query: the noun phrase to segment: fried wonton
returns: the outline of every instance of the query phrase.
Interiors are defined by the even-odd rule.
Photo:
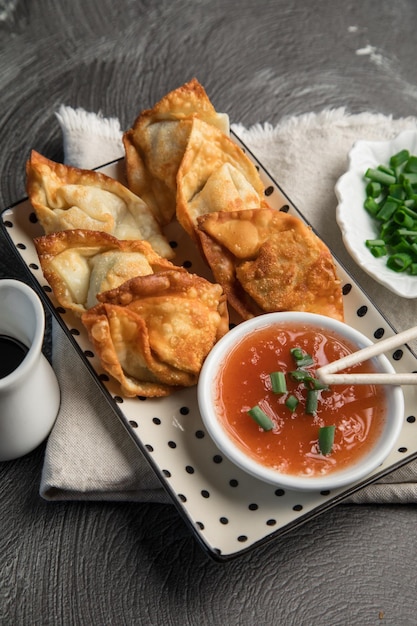
[[[164,96],[153,108],[142,112],[135,121],[132,128],[125,133],[123,139],[126,158],[126,172],[129,188],[146,202],[159,222],[163,224],[169,223],[175,215],[176,205],[176,177],[191,131],[193,118],[197,117],[212,127],[216,127],[227,135],[229,131],[229,124],[227,115],[216,112],[204,89],[195,78]]]
[[[175,270],[170,270],[156,274],[134,278],[114,290],[103,293],[98,296],[100,303],[82,315],[82,321],[88,332],[91,341],[104,369],[120,383],[123,395],[130,396],[136,395],[149,397],[166,396],[181,387],[187,387],[196,384],[203,362],[216,341],[228,331],[228,315],[226,299],[221,287],[193,274]]]
[[[196,118],[192,124],[192,129],[177,177],[177,219],[190,236],[196,239],[197,219],[204,214],[256,208],[266,206],[263,184],[256,168],[240,147],[223,133]]]
[[[312,312],[343,320],[344,316],[341,283],[336,274],[335,265],[329,249],[300,218],[269,208],[224,213],[220,212],[201,216],[198,220],[201,247],[216,279],[223,287],[231,306],[245,319],[266,312],[294,310]]]
[[[147,240],[161,257],[172,258],[173,253],[152,213],[144,201],[119,182],[99,172],[81,169],[54,162],[33,150],[26,166],[28,196],[39,221],[47,234],[57,231],[79,229],[103,231],[123,240]]]
[[[147,241],[120,240],[104,232],[77,229],[57,232],[37,238],[34,241],[43,273],[50,285],[60,305],[78,315],[97,304],[97,294],[113,289],[131,278],[174,268],[171,262],[157,254]]]

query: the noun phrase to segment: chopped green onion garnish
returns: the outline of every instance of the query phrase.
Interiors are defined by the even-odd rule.
[[[286,399],[285,404],[291,411],[294,411],[296,408],[299,402],[297,398],[293,395],[291,395]]]
[[[335,425],[328,426],[320,427],[318,439],[319,443],[319,450],[323,455],[327,455],[331,453],[334,443]]]
[[[287,392],[287,388],[285,374],[282,372],[274,372],[270,374],[270,378],[272,387],[272,391],[277,394],[282,394]]]
[[[367,184],[366,188],[366,192],[368,197],[375,198],[379,197],[381,193],[382,189],[382,185],[378,182],[371,181]]]
[[[310,373],[304,370],[296,370],[289,372],[290,376],[297,382],[305,382],[309,381],[313,378],[312,377]]]
[[[406,162],[409,158],[409,151],[406,149],[404,149],[399,152],[391,156],[390,161],[390,165],[395,168],[399,167],[401,165]]]
[[[311,356],[309,355],[305,355],[303,358],[296,362],[297,366],[301,368],[302,367],[306,367],[310,366],[314,364],[314,362]]]
[[[257,404],[256,406],[249,410],[248,413],[261,428],[266,431],[273,430],[274,424],[272,421],[263,411]]]
[[[310,389],[323,390],[327,390],[328,386],[322,383],[308,372],[304,370],[300,369],[301,370],[295,370],[288,373],[294,381],[299,382],[303,382],[306,388]]]
[[[310,387],[311,389],[320,390],[325,390],[323,391],[329,390],[329,386],[321,382],[319,379],[312,377],[310,381],[309,380]]]
[[[396,198],[400,200],[404,200],[405,196],[406,196],[405,191],[402,185],[398,183],[389,186],[388,191],[388,195],[392,197]],[[367,195],[369,195],[368,192]]]
[[[406,172],[417,172],[417,157],[415,156],[410,156],[407,161],[405,165],[404,170]]]
[[[368,168],[365,174],[365,177],[374,182],[378,182],[384,185],[389,185],[393,184],[397,182],[395,176],[382,171],[378,169]]]
[[[374,198],[369,196],[365,201],[364,206],[367,211],[373,216],[375,217],[379,211],[380,209],[380,205],[376,202]]]
[[[404,184],[408,183],[409,185],[413,185],[417,184],[417,172],[411,172],[405,171],[404,173],[400,175],[400,183]]]
[[[366,240],[366,246],[370,248],[375,247],[380,247],[385,246],[385,241],[382,239],[373,239],[371,240]]]
[[[297,347],[290,349],[290,352],[295,361],[300,360],[302,357],[303,359],[303,354],[304,354],[301,348]]]
[[[414,208],[415,201],[413,200],[406,200],[403,204],[401,210],[408,215],[414,220],[416,221],[417,219],[417,212],[411,209]]]
[[[375,239],[371,240],[366,240],[366,245],[373,255],[374,256],[378,258],[378,257],[385,256],[387,253],[387,249],[385,243],[383,239]]]
[[[392,168],[382,164],[380,164],[377,168],[378,171],[382,172],[395,177],[395,169]]]
[[[387,248],[384,246],[376,246],[374,247],[369,247],[370,251],[374,257],[379,258],[385,256],[387,253]]]
[[[397,209],[398,206],[397,203],[392,200],[387,199],[382,205],[376,216],[378,220],[385,221],[389,220],[393,215]]]
[[[303,352],[302,349],[297,347],[298,348],[295,348],[291,349],[291,353],[294,359],[297,366],[298,367],[305,367],[311,365],[313,365],[314,361],[310,355]]]
[[[305,410],[306,414],[311,415],[315,415],[317,411],[318,403],[318,390],[314,389],[309,389],[307,393],[306,407]]]
[[[415,221],[412,216],[410,216],[406,210],[402,209],[397,209],[394,214],[393,217],[394,221],[399,225],[405,228],[410,229],[412,228]]]
[[[379,231],[376,237],[365,241],[365,245],[375,258],[386,257],[386,266],[394,271],[408,273],[414,276],[416,271],[417,255],[414,245],[417,241],[417,156],[411,156],[408,150],[404,149],[391,156],[388,164],[382,164],[366,170],[364,177],[367,181],[365,187],[364,209],[377,221]]]
[[[417,231],[413,230],[409,230],[405,228],[399,228],[397,232],[399,236],[405,237],[416,238],[417,236]]]
[[[404,272],[412,263],[412,259],[410,255],[406,253],[398,253],[390,256],[387,261],[387,266],[391,269],[397,272]]]

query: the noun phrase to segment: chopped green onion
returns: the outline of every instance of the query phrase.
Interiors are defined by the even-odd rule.
[[[298,348],[295,348],[291,349],[291,353],[294,359],[297,366],[298,367],[304,367],[308,366],[313,365],[314,362],[311,356],[312,355],[307,354],[302,351],[302,349],[297,347]]]
[[[375,217],[379,211],[380,210],[380,206],[375,200],[373,197],[368,197],[365,202],[364,205],[365,209],[373,216]]]
[[[306,367],[310,366],[314,364],[314,362],[311,356],[309,355],[305,355],[303,359],[301,359],[298,361],[296,363],[298,367]]]
[[[408,204],[406,203],[410,201],[405,201],[401,209],[401,210],[409,216],[413,218],[413,220],[417,220],[417,212],[412,210],[412,204]],[[414,203],[414,200],[411,200],[412,203]]]
[[[397,209],[397,203],[392,200],[387,199],[382,205],[376,216],[378,220],[385,221],[389,220],[393,215]]]
[[[403,202],[405,207],[412,209],[415,209],[417,204],[417,195],[415,194],[411,194],[408,198],[404,198]]]
[[[378,233],[374,239],[365,240],[365,245],[375,258],[386,257],[386,264],[389,269],[398,272],[405,272],[415,276],[415,265],[417,261],[417,249],[413,248],[417,240],[417,156],[410,156],[409,151],[404,149],[391,156],[388,164],[382,164],[366,170],[364,177],[367,181],[365,188],[364,209],[378,222]]]
[[[295,361],[302,359],[304,354],[302,349],[298,347],[296,347],[290,349],[290,352]]]
[[[393,217],[394,221],[399,225],[409,229],[411,229],[415,221],[408,213],[405,209],[399,209],[394,213]]]
[[[380,164],[377,168],[377,170],[384,173],[395,177],[395,169],[392,168],[382,164]]]
[[[287,388],[285,376],[284,372],[274,372],[270,374],[270,378],[272,387],[272,391],[277,394],[282,394],[287,392]]]
[[[380,237],[387,243],[389,243],[390,237],[395,234],[398,228],[398,225],[393,221],[395,220],[391,220],[387,222],[386,222],[381,225],[380,233]]]
[[[324,384],[318,379],[314,377],[312,373],[302,368],[297,369],[288,373],[294,381],[303,383],[307,392],[306,394],[305,413],[308,415],[315,415],[318,409],[319,391],[325,390],[329,390],[328,386]],[[295,395],[288,393],[286,373],[280,371],[276,371],[269,374],[272,391],[277,394],[286,394],[284,401],[286,406],[290,411],[294,412],[299,403],[299,399]],[[274,429],[274,423],[261,407],[261,403],[248,410],[248,415],[265,431]],[[299,347],[291,348],[290,352],[297,364],[305,364],[310,365],[314,364],[313,358]]]
[[[385,241],[382,239],[373,239],[371,240],[366,240],[366,246],[370,248],[374,247],[378,247],[385,246]]]
[[[390,256],[387,261],[387,266],[391,269],[399,273],[404,271],[412,264],[412,259],[410,255],[406,253],[398,253]]]
[[[384,185],[389,185],[397,183],[395,175],[384,172],[378,169],[368,168],[365,174],[365,177],[374,182],[378,182]]]
[[[400,236],[410,237],[414,238],[417,237],[417,232],[416,230],[412,230],[400,228],[400,229],[397,231]]]
[[[408,161],[410,154],[409,156],[409,151],[406,149],[404,149],[391,156],[390,161],[390,165],[395,168],[396,168]]]
[[[403,185],[406,183],[410,184],[408,185],[413,185],[417,184],[417,172],[405,172],[399,176],[400,180],[400,181]]]
[[[285,405],[292,411],[294,411],[296,408],[299,402],[297,398],[293,395],[289,395],[287,399],[285,401]]]
[[[329,390],[329,386],[326,384],[322,383],[319,379],[312,377],[310,383],[310,387],[311,389],[327,391]]]
[[[248,413],[249,415],[263,430],[268,431],[273,429],[274,425],[272,421],[263,411],[257,404],[256,406],[249,410]]]
[[[303,382],[306,388],[310,389],[323,390],[328,390],[328,386],[322,383],[308,372],[302,369],[298,370],[290,371],[289,374],[294,381],[299,382]]]
[[[405,196],[405,192],[403,187],[400,183],[396,183],[394,184],[389,186],[388,190],[388,194],[392,197],[397,198],[400,200],[404,200]],[[368,192],[367,195],[369,195]]]
[[[387,248],[384,246],[375,246],[369,248],[371,253],[375,258],[379,258],[387,255]]]
[[[312,377],[310,373],[306,371],[301,369],[302,370],[296,370],[289,372],[290,376],[297,382],[305,382],[310,381]]]
[[[404,170],[406,172],[417,172],[417,157],[415,156],[410,156],[407,161],[405,165]]]
[[[335,425],[320,427],[318,439],[320,452],[324,455],[327,455],[331,453],[334,443]]]
[[[367,196],[372,198],[376,198],[380,196],[382,191],[382,187],[381,183],[372,181],[371,181],[367,184],[366,188],[366,192]]]
[[[307,393],[306,407],[305,410],[306,414],[311,415],[315,415],[317,411],[318,403],[318,390],[314,389],[309,389]]]

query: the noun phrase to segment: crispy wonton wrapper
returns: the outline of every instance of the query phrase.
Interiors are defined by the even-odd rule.
[[[176,214],[176,177],[191,131],[193,118],[197,117],[212,127],[215,127],[227,135],[229,131],[229,124],[227,115],[216,112],[204,89],[196,79],[192,80],[164,96],[153,108],[142,112],[137,118],[132,128],[123,135],[126,159],[126,172],[129,188],[146,202],[159,222],[164,225],[170,222]]]
[[[166,258],[173,258],[173,252],[152,213],[144,201],[119,182],[99,172],[81,169],[54,162],[33,150],[26,166],[28,196],[39,221],[47,234],[57,231],[79,229],[103,231],[123,240],[147,240],[159,255]]]
[[[195,117],[192,123],[192,129],[177,177],[177,219],[190,236],[197,240],[196,230],[198,218],[203,215],[214,212],[222,212],[256,208],[267,206],[264,195],[264,187],[257,169],[239,146],[223,133]]]
[[[151,274],[173,268],[173,264],[156,253],[147,241],[120,240],[104,232],[77,229],[56,232],[35,239],[34,241],[43,273],[60,305],[78,315],[97,304],[97,294],[117,287],[135,276]]]
[[[201,216],[198,220],[200,240],[204,254],[217,282],[221,284],[232,307],[245,319],[266,312],[295,310],[317,313],[343,321],[344,317],[341,283],[336,274],[335,264],[328,248],[300,218],[269,208],[226,213],[222,212]]]
[[[226,299],[221,286],[184,271],[171,270],[157,274],[134,278],[116,289],[99,295],[100,304],[83,314],[82,321],[88,332],[91,341],[104,369],[120,383],[123,395],[132,397],[136,395],[148,397],[166,396],[179,388],[196,384],[203,362],[216,341],[228,331],[228,315]]]

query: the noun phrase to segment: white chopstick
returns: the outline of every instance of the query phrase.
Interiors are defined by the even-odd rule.
[[[399,385],[402,384],[406,385],[417,384],[417,373],[397,373],[393,374],[379,373],[366,373],[336,374],[336,372],[367,360],[404,344],[417,337],[417,326],[416,326],[350,354],[336,361],[327,364],[318,369],[316,373],[317,377],[325,384],[391,384]]]

